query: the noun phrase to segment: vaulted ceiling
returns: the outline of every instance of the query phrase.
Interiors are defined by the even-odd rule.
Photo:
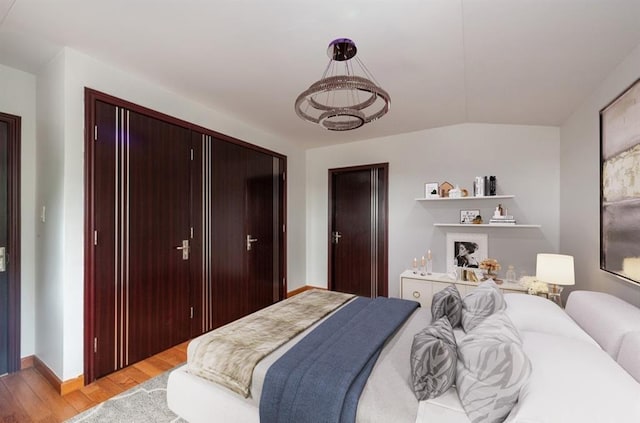
[[[321,1],[279,0],[0,0],[0,64],[36,74],[62,47],[67,46],[149,80],[254,126],[311,147],[404,133],[463,122],[480,122],[540,125],[560,125],[593,90],[640,42],[640,0],[325,0]],[[341,132],[326,131],[297,117],[292,106],[297,95],[321,77],[328,62],[326,48],[330,41],[344,36],[353,39],[358,47],[358,55],[385,90],[391,94],[391,111],[381,119],[356,130]]]

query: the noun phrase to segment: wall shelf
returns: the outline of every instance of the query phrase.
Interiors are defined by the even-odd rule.
[[[537,224],[485,224],[451,223],[434,223],[433,226],[438,227],[471,227],[494,228],[541,228],[541,225]],[[510,199],[515,197],[515,195],[505,194],[504,195],[486,196],[472,196],[451,198],[447,197],[427,198],[415,198],[415,201],[451,201],[464,200],[462,201],[471,200],[483,200]]]
[[[537,224],[531,224],[533,225],[525,224],[467,224],[445,223],[434,223],[433,226],[440,227],[485,227],[500,228],[541,228],[541,225]]]
[[[514,195],[497,195],[493,196],[472,196],[453,198],[446,197],[426,198],[415,198],[416,201],[445,201],[468,200],[475,200],[498,199],[503,199],[514,198]]]

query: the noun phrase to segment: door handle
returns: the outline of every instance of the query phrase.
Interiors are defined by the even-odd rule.
[[[247,235],[246,238],[246,247],[247,251],[251,251],[253,243],[258,241],[258,239],[256,238],[252,238],[251,235]]]
[[[176,250],[182,250],[182,259],[184,260],[188,260],[189,258],[189,251],[190,249],[189,240],[182,240],[182,245],[180,246],[175,247]]]
[[[252,238],[250,234],[246,236],[246,247],[247,251],[250,251],[252,249],[252,245],[253,243],[258,241],[258,239],[256,238]]]
[[[340,239],[342,236],[341,232],[335,231],[333,232],[332,233],[332,243],[334,244],[338,244]]]
[[[6,270],[6,248],[4,247],[0,247],[0,272],[5,272]]]

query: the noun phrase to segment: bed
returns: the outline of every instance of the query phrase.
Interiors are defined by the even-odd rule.
[[[436,387],[437,395],[431,394],[421,401],[416,390],[416,340],[444,320],[451,321],[452,295],[446,294],[434,299],[432,310],[416,307],[384,343],[359,397],[355,418],[358,423],[385,423],[499,421],[528,423],[537,422],[613,422],[617,423],[640,422],[640,309],[608,294],[579,291],[570,294],[565,311],[542,297],[520,294],[503,294],[488,282],[476,288],[475,299],[486,301],[482,291],[490,293],[494,310],[487,316],[475,316],[477,323],[467,331],[457,327],[453,331],[453,341],[457,346],[457,373],[468,375],[477,359],[478,339],[496,339],[494,346],[510,345],[516,353],[510,360],[519,363],[509,378],[509,384],[517,385],[517,393],[510,392],[511,402],[508,407],[495,411],[502,398],[494,398],[487,404],[478,399],[483,389],[492,395],[501,389],[493,388],[495,375],[472,374],[472,379],[455,380],[452,386]],[[269,369],[317,328],[350,305],[356,299],[349,299],[258,361],[251,374],[247,396],[197,375],[190,367],[209,336],[220,329],[194,339],[189,345],[187,364],[173,371],[169,377],[167,399],[170,409],[189,422],[233,422],[260,423],[260,401]],[[500,335],[486,334],[479,330],[502,331],[505,318],[515,329],[506,341]],[[468,295],[456,302],[465,309],[473,310],[473,298]],[[515,376],[524,376],[524,380],[512,383]],[[482,414],[487,406],[494,407],[490,413]],[[435,306],[439,319],[433,320]],[[451,284],[450,293],[456,289]],[[311,421],[326,421],[321,418]]]

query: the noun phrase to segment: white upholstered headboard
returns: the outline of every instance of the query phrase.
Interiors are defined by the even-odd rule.
[[[568,314],[615,360],[640,383],[640,309],[615,296],[601,292],[585,291],[573,291],[569,295],[565,309]]]

